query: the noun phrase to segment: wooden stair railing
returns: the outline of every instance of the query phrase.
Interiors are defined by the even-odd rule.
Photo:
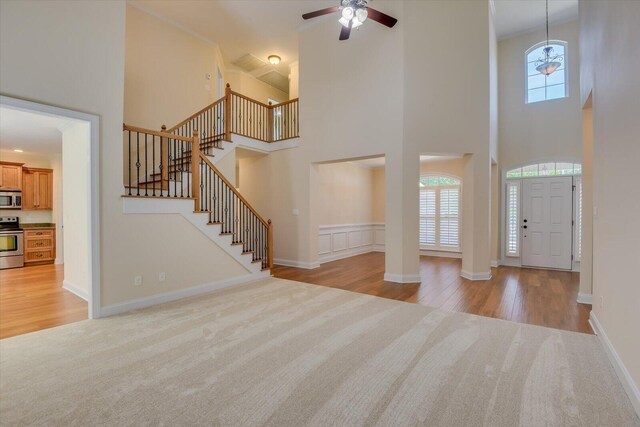
[[[230,235],[232,239],[232,245],[242,245],[244,254],[252,254],[252,262],[261,262],[263,270],[273,268],[273,230],[271,220],[265,220],[211,162],[206,155],[199,153],[199,168],[201,172],[199,193],[197,198],[196,211],[209,213],[209,224],[219,224],[223,227],[221,234]]]
[[[166,132],[186,137],[190,136],[194,130],[199,130],[201,139],[200,144],[201,150],[208,155],[212,155],[215,149],[220,147],[220,140],[231,141],[231,135],[236,134],[268,143],[286,140],[299,137],[299,98],[274,105],[262,103],[232,90],[228,83],[225,89],[225,96],[221,98],[174,126],[166,130]]]
[[[125,147],[128,151],[128,164],[125,169],[126,181],[126,196],[146,197],[185,198],[194,199],[194,211],[200,213],[206,213],[210,216],[208,223],[222,225],[221,234],[232,236],[232,245],[242,245],[244,254],[251,254],[253,262],[260,262],[263,270],[273,268],[273,230],[271,220],[265,220],[211,162],[206,154],[200,150],[201,142],[198,130],[192,130],[192,136],[188,137],[162,131],[160,132],[131,126],[123,125]]]

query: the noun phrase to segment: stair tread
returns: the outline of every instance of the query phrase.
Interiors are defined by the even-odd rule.
[[[209,222],[206,224],[211,225],[220,225],[224,223],[222,222],[212,221],[214,222]]]
[[[233,246],[245,245],[248,242],[234,242],[230,244]]]
[[[242,255],[246,255],[255,253],[255,250],[250,250],[248,251],[244,251],[243,250]]]

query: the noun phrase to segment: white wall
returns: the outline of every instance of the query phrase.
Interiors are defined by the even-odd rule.
[[[122,131],[125,76],[125,2],[30,1],[0,2],[0,92],[6,95],[95,114],[100,117],[100,212],[102,305],[109,305],[245,275],[246,270],[184,219],[174,215],[123,215],[121,202],[123,172],[121,168],[123,156]],[[133,286],[133,275],[144,275],[143,286]],[[161,283],[157,281],[160,270],[166,272],[167,280]]]
[[[569,95],[567,98],[526,104],[525,52],[533,45],[544,40],[546,36],[542,30],[502,40],[498,44],[499,82],[499,156],[501,169],[506,170],[520,164],[545,159],[563,159],[580,160],[582,150],[581,129],[579,28],[577,20],[564,24],[550,27],[550,38],[567,41],[568,73],[568,85]]]
[[[289,84],[289,99],[293,99],[298,98],[299,92],[299,62],[297,61],[290,65]]]
[[[640,253],[640,176],[637,172],[640,155],[640,87],[638,80],[640,60],[640,2],[611,0],[606,2],[580,2],[581,68],[581,99],[584,103],[592,93],[593,123],[593,203],[594,207],[593,226],[593,312],[612,347],[628,374],[627,391],[635,394],[636,410],[640,413],[640,333],[640,289],[637,269]]]

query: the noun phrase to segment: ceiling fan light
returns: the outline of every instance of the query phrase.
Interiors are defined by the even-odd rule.
[[[343,25],[343,26],[348,28],[349,26],[350,19],[346,19],[343,17],[342,16],[339,20],[339,23]]]
[[[368,16],[368,12],[366,8],[359,8],[361,9],[357,9],[355,13],[357,19],[360,23],[364,23],[366,20]]]
[[[358,18],[353,18],[351,22],[352,22],[352,29],[354,29],[362,25],[362,22],[357,19]]]
[[[351,20],[353,17],[355,12],[353,7],[349,6],[342,9],[342,18],[346,19],[347,20]]]

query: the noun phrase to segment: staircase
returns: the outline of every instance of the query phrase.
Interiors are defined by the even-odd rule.
[[[273,230],[271,222],[262,217],[215,166],[225,153],[235,148],[232,142],[232,134],[268,146],[299,137],[298,114],[298,99],[275,105],[265,104],[235,92],[227,84],[225,96],[169,129],[164,126],[159,131],[124,125],[125,161],[125,213],[149,213],[153,212],[180,213],[248,269],[252,273],[264,272],[273,267]],[[157,199],[143,206],[137,199]]]

